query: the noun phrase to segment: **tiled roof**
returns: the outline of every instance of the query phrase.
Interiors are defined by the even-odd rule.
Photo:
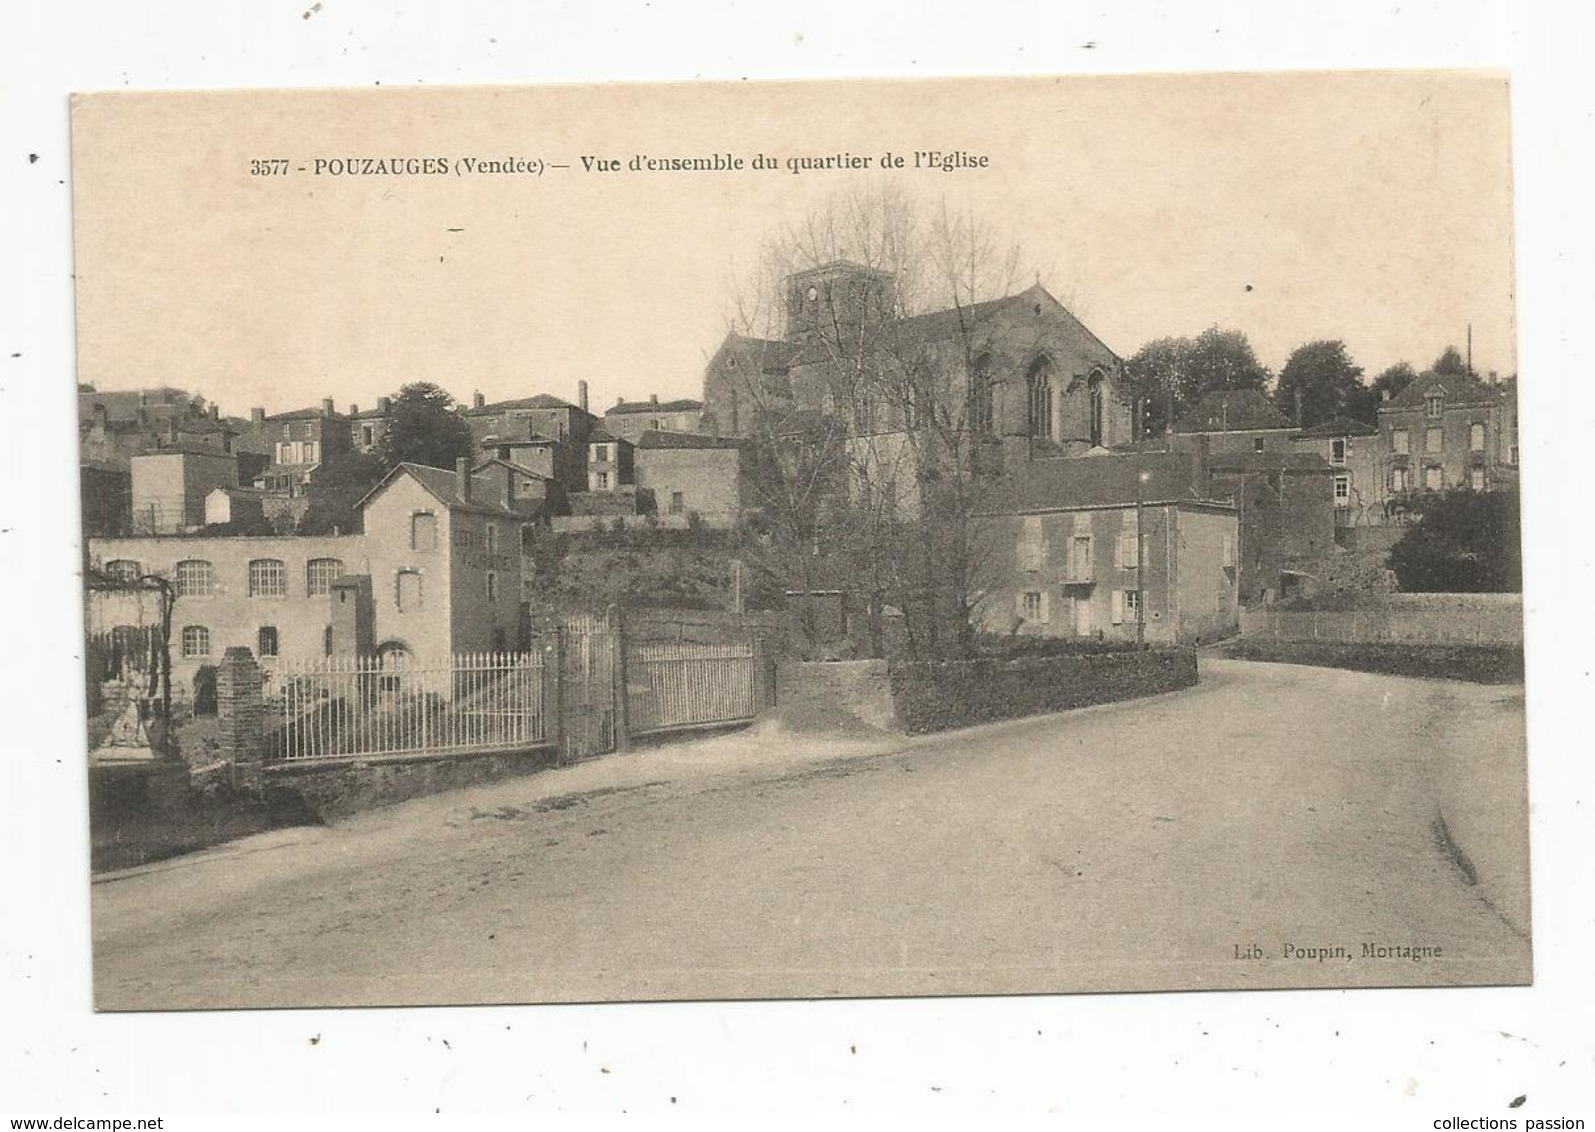
[[[268,421],[283,421],[322,418],[341,420],[346,418],[335,410],[329,415],[324,413],[320,407],[313,407],[293,410],[269,415],[264,419]]]
[[[456,471],[404,462],[394,469],[394,473],[401,471],[409,473],[430,493],[451,509],[502,516],[515,515],[515,510],[505,506],[501,500],[480,498],[473,492],[473,497],[469,500],[461,498],[458,493],[459,480]],[[395,474],[391,473],[384,479],[383,485]]]
[[[576,409],[581,412],[579,406],[549,394],[538,394],[528,397],[496,402],[484,405],[481,409],[469,408],[462,411],[468,414],[487,414],[518,409]]]
[[[472,468],[473,476],[493,466],[499,466],[507,468],[526,477],[544,481],[550,481],[552,477],[520,464],[498,458],[493,458],[481,462]]]
[[[487,448],[508,447],[540,447],[559,442],[531,431],[527,436],[515,438],[501,437],[490,435],[483,438],[479,443],[479,447]]]
[[[666,413],[671,412],[700,411],[705,407],[702,401],[691,399],[678,399],[672,401],[664,402],[644,401],[622,402],[606,410],[604,416],[656,412]]]
[[[610,433],[606,429],[599,428],[590,433],[587,439],[588,444],[597,443],[631,443]]]
[[[1408,409],[1423,406],[1426,398],[1430,392],[1443,389],[1446,402],[1457,405],[1472,405],[1493,403],[1501,397],[1501,391],[1473,377],[1462,375],[1439,375],[1431,372],[1421,375],[1380,408],[1387,409]]]
[[[1202,396],[1196,405],[1177,420],[1175,431],[1182,433],[1254,431],[1293,428],[1293,423],[1258,391],[1249,389],[1211,392]]]
[[[709,434],[691,433],[650,429],[642,432],[636,444],[637,448],[660,449],[728,449],[740,447],[743,442],[736,438],[714,436]]]
[[[981,510],[995,515],[1090,507],[1133,506],[1137,499],[1139,474],[1144,470],[1149,478],[1138,488],[1142,502],[1205,501],[1198,484],[1196,458],[1183,452],[1129,455],[1104,455],[1093,459],[1061,458],[1022,462],[996,488]]]
[[[1379,429],[1374,425],[1342,415],[1339,415],[1311,428],[1302,430],[1294,439],[1334,438],[1338,437],[1376,435]]]
[[[757,360],[759,369],[765,373],[782,373],[787,370],[799,351],[799,347],[796,343],[780,340],[759,338],[732,333],[728,335],[721,351],[730,351],[740,359]]]
[[[1209,467],[1214,471],[1237,472],[1328,472],[1331,466],[1319,454],[1307,452],[1265,452],[1235,452],[1213,453],[1208,460]]]

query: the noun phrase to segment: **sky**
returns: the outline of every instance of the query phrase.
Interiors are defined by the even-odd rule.
[[[1422,368],[1472,330],[1478,370],[1516,372],[1508,88],[1499,73],[1415,71],[985,80],[106,94],[76,100],[73,121],[79,380],[107,390],[170,384],[202,393],[232,413],[334,402],[367,406],[410,380],[433,380],[464,400],[479,391],[490,401],[547,392],[575,401],[578,380],[588,380],[595,410],[621,399],[694,397],[762,243],[840,190],[897,185],[926,208],[967,209],[1020,246],[1019,287],[1038,279],[1122,357],[1161,335],[1193,335],[1210,325],[1241,329],[1275,372],[1300,343],[1339,337],[1369,376],[1402,359]],[[775,157],[776,169],[689,173],[628,171],[631,157],[708,157]],[[446,174],[331,173],[335,160],[431,158]],[[914,169],[912,153],[933,150],[985,158],[983,167]],[[788,171],[786,158],[867,156],[869,168]],[[542,173],[463,173],[465,158],[542,163]],[[282,158],[287,174],[252,175],[251,162]],[[589,171],[581,158],[619,160],[619,172]],[[903,170],[879,168],[887,151],[907,158]]]

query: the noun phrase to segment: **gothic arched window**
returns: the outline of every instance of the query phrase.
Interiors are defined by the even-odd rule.
[[[1091,447],[1101,447],[1104,442],[1104,376],[1101,370],[1093,370],[1088,380],[1089,416],[1089,432]]]
[[[1041,356],[1031,367],[1027,378],[1029,410],[1028,423],[1030,436],[1050,440],[1054,437],[1052,365],[1050,359]]]

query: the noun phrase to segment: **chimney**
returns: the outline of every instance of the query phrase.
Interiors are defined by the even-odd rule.
[[[263,430],[265,425],[265,409],[261,407],[256,407],[251,409],[251,427],[256,430]]]
[[[658,394],[656,393],[650,393],[650,404],[657,405],[659,401]]]
[[[352,418],[357,417],[359,413],[359,407],[357,403],[351,403],[349,407],[349,416]]]
[[[138,405],[142,408],[146,406],[148,402],[148,398],[147,391],[141,390],[138,393]]]
[[[471,460],[467,457],[459,457],[456,461],[456,488],[458,497],[466,502],[470,502],[472,482],[471,469]]]
[[[625,402],[623,396],[617,396],[615,404],[617,408]]]
[[[213,421],[220,421],[219,405],[214,403],[210,407],[210,416]]]
[[[584,411],[589,410],[589,397],[588,382],[584,379],[578,380],[578,405]]]
[[[379,396],[377,399],[377,412],[384,415],[388,414],[390,410],[391,399],[386,396]]]
[[[475,391],[472,397],[472,407],[479,410],[484,408],[485,404],[485,396],[479,391]]]
[[[102,434],[106,431],[108,424],[108,409],[103,403],[96,403],[93,407],[93,425],[96,432]]]
[[[322,407],[321,411],[323,417],[331,417],[334,413],[334,400],[330,397],[322,399]]]
[[[1389,402],[1391,398],[1391,391],[1387,388],[1381,390],[1381,402]]]

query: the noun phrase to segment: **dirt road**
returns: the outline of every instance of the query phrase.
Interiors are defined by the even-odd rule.
[[[103,1009],[975,993],[1526,982],[1529,970],[1522,690],[1204,658],[1202,685],[1174,695],[912,741],[893,739],[827,749],[754,735],[659,749],[366,814],[331,829],[283,831],[94,885],[96,1002]]]

